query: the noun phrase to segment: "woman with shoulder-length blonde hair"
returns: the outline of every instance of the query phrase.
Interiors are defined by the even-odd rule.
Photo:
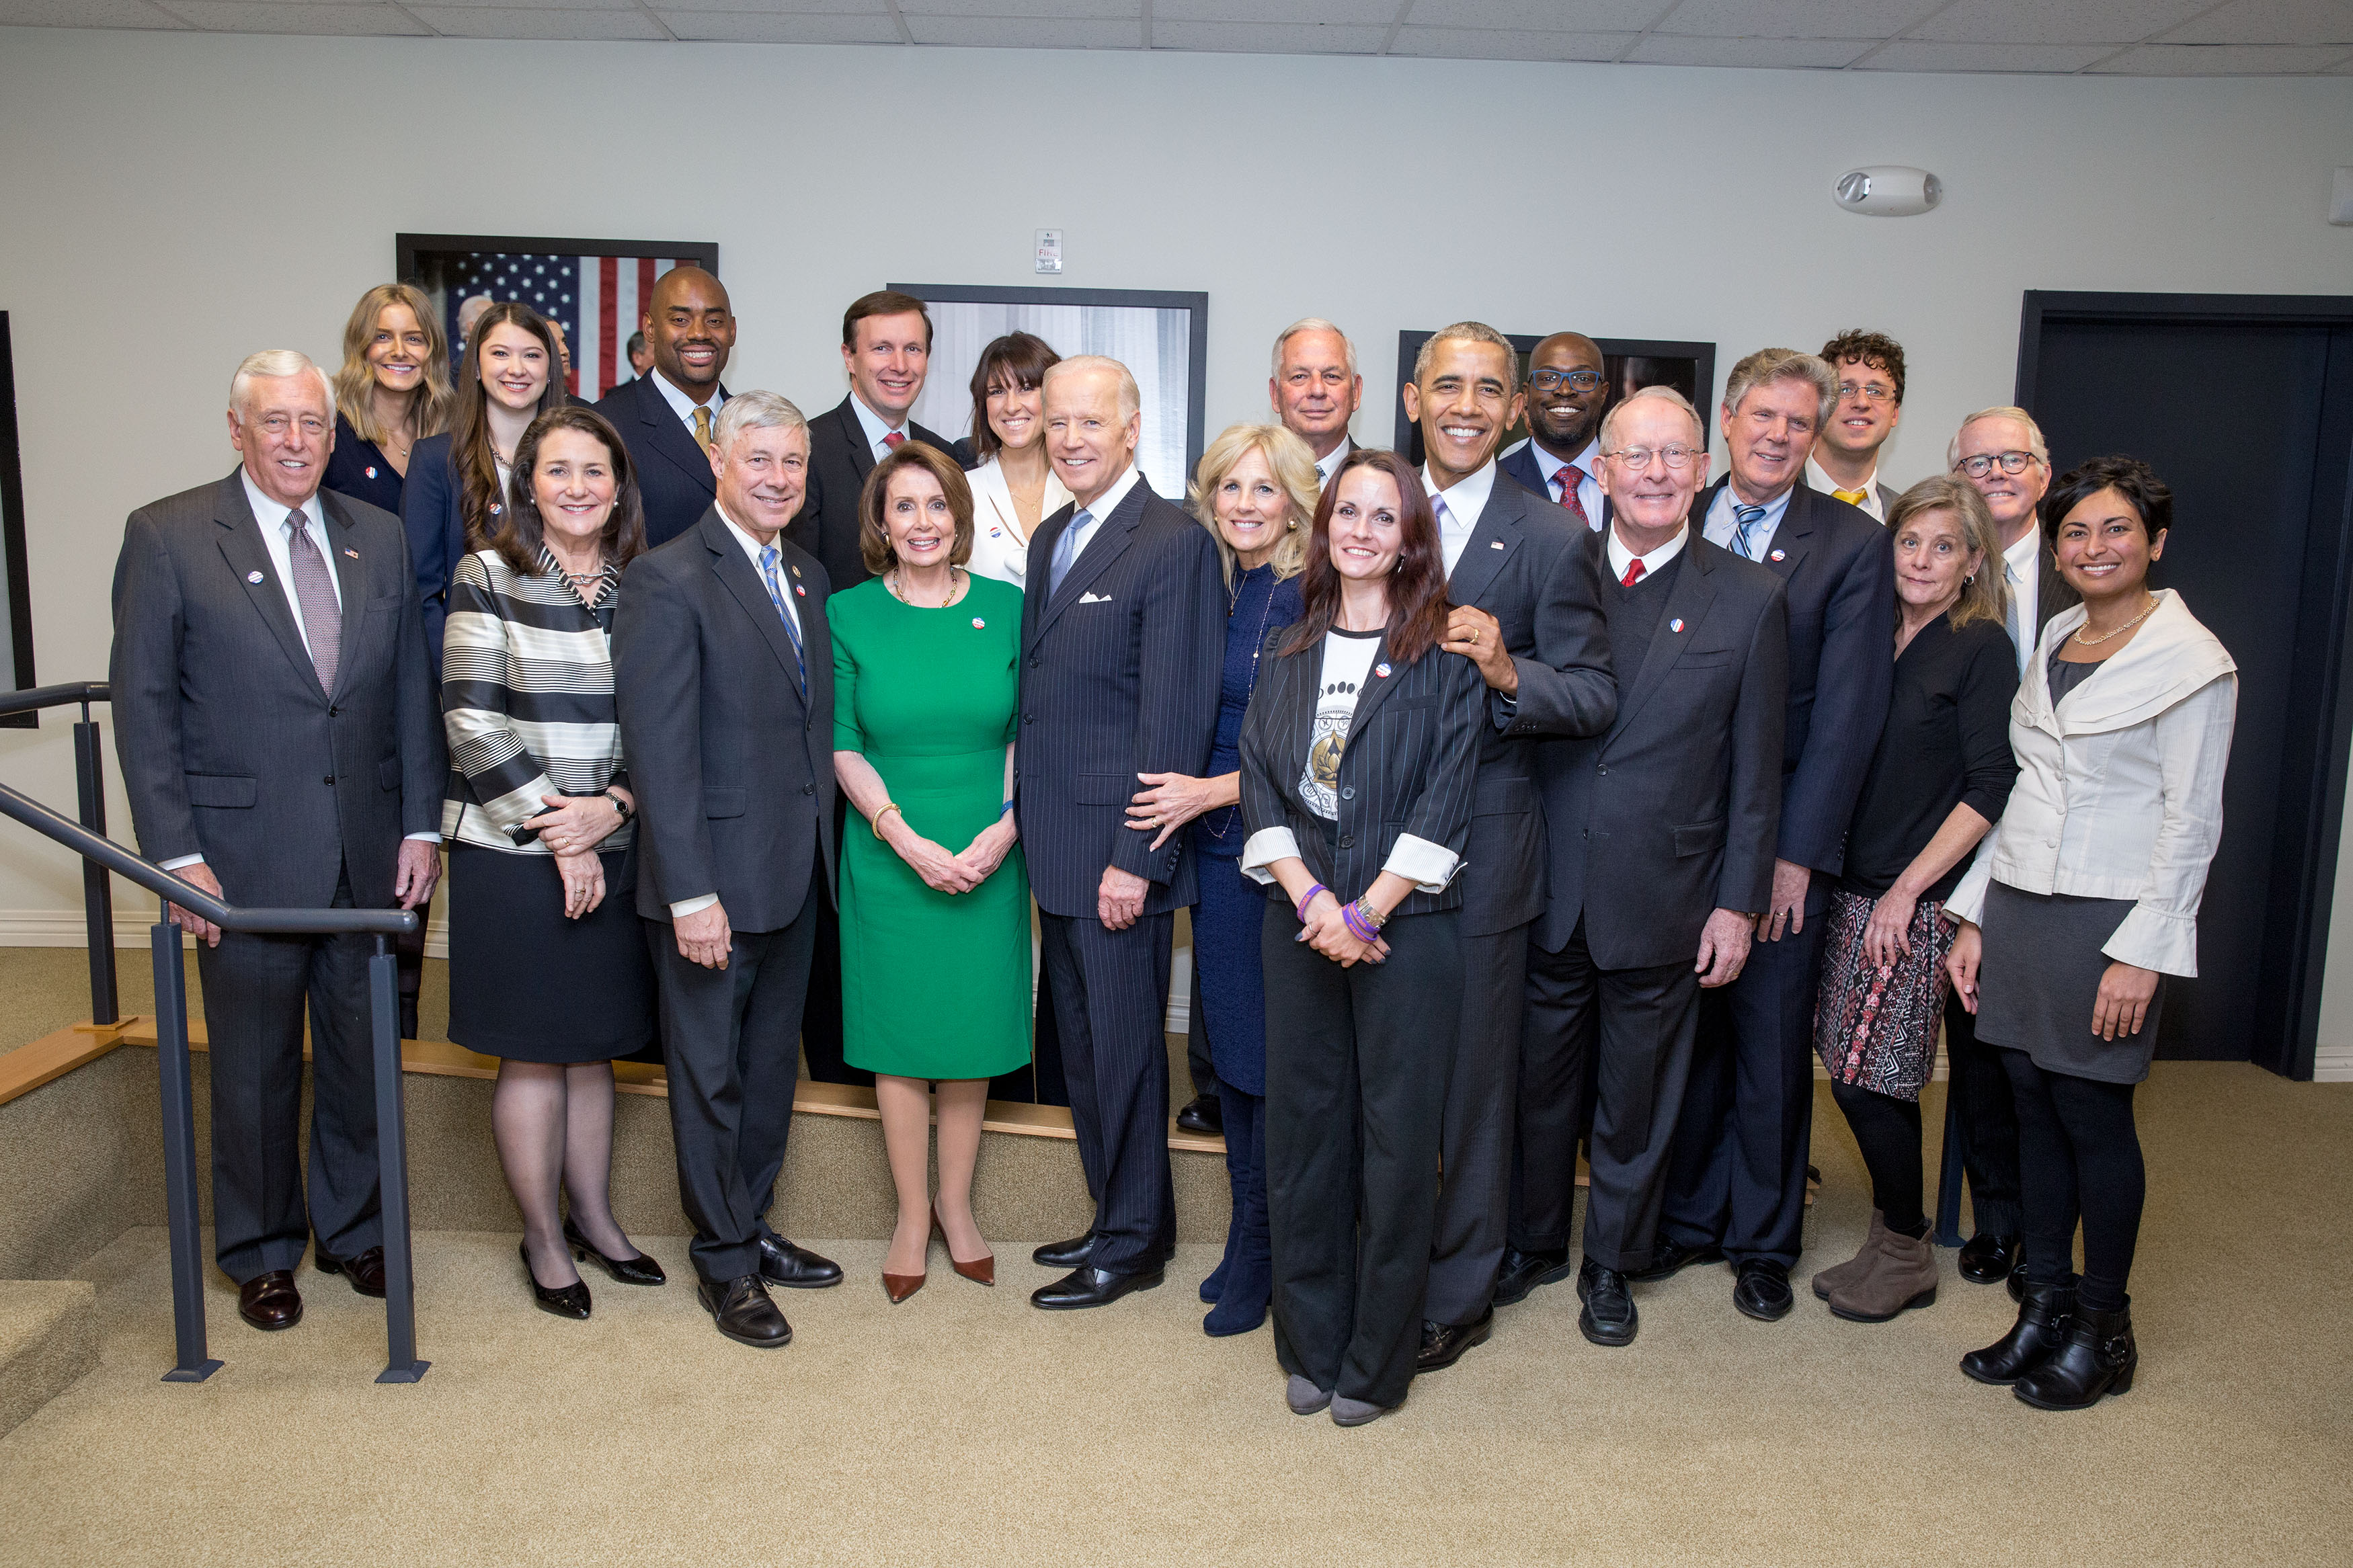
[[[454,398],[446,339],[429,300],[415,286],[392,282],[370,288],[354,308],[343,331],[343,363],[332,380],[337,411],[335,438],[322,486],[398,515],[414,445],[445,430]]]
[[[1931,1075],[1949,980],[1944,964],[1955,934],[1946,906],[1975,847],[2002,814],[2017,773],[2007,730],[2017,681],[2014,649],[2005,628],[2002,549],[1993,518],[1974,484],[1946,474],[1916,483],[1895,502],[1887,518],[1897,595],[1894,678],[1887,717],[1852,820],[1842,876],[1831,894],[1814,1044],[1871,1175],[1874,1206],[1864,1246],[1852,1260],[1815,1274],[1812,1289],[1841,1319],[1877,1322],[1933,1300],[1938,1275],[1923,1205],[1921,1089]]]

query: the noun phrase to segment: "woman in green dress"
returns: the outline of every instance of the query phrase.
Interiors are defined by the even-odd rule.
[[[828,598],[836,679],[835,760],[839,788],[872,831],[845,834],[839,871],[846,1061],[872,1072],[900,1211],[883,1268],[884,1290],[896,1304],[922,1287],[931,1234],[942,1233],[958,1275],[992,1285],[994,1258],[971,1214],[971,1190],[988,1079],[1025,1065],[1030,1058],[1031,951],[1028,887],[1011,807],[1021,593],[961,568],[974,546],[972,494],[959,468],[940,451],[911,440],[876,464],[860,492],[860,546],[871,580]],[[929,1194],[930,1083],[937,1086],[938,1194]]]

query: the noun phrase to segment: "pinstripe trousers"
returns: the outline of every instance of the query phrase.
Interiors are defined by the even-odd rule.
[[[1095,916],[1064,917],[1040,911],[1041,945],[1076,1136],[1089,1192],[1097,1204],[1089,1266],[1120,1274],[1145,1273],[1161,1266],[1175,1239],[1173,1184],[1167,1148],[1169,1076],[1165,1030],[1174,913],[1145,914],[1126,931],[1110,931]]]

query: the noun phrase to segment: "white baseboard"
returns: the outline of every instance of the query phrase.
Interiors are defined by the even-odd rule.
[[[2353,1045],[2327,1045],[2318,1047],[2316,1051],[2314,1079],[2315,1082],[2353,1082]]]
[[[79,911],[29,910],[0,910],[0,947],[50,947],[80,948],[87,946],[85,919]],[[119,949],[145,949],[151,941],[152,916],[117,912],[114,918],[114,946]],[[447,959],[446,927],[438,922],[427,925],[426,956]]]

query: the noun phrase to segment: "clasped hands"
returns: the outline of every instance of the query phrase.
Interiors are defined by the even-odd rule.
[[[1299,938],[1317,952],[1346,968],[1359,962],[1377,963],[1385,962],[1391,950],[1383,937],[1367,943],[1356,936],[1345,924],[1341,901],[1326,889],[1316,891],[1307,906]]]
[[[943,846],[921,835],[907,825],[903,812],[890,811],[881,833],[885,841],[933,889],[952,895],[975,890],[1002,864],[1018,835],[1013,817],[1008,813],[976,837],[962,851],[952,853]]]
[[[607,888],[596,847],[625,821],[610,799],[601,794],[587,796],[542,795],[548,809],[525,820],[523,826],[536,831],[539,842],[547,847],[555,858],[565,894],[566,918],[579,920],[601,905]]]

